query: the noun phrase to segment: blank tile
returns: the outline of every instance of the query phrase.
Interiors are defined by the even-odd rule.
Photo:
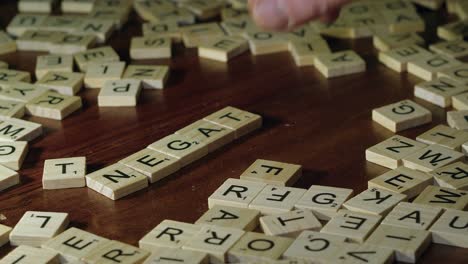
[[[468,110],[468,93],[463,93],[453,96],[452,97],[452,105],[454,109],[459,110]]]
[[[12,229],[11,227],[4,225],[0,224],[0,246],[2,246],[8,243],[9,241],[9,235]]]

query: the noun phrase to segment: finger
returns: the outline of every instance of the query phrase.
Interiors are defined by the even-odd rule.
[[[314,19],[327,16],[329,12],[331,12],[350,0],[250,0],[249,5],[252,11],[253,16],[258,25],[266,29],[279,30],[286,30]]]

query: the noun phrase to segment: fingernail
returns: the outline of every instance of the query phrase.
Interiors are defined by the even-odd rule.
[[[283,0],[257,0],[254,7],[254,16],[258,24],[262,27],[269,29],[274,29],[279,30],[288,28],[289,22],[286,10],[284,9],[284,5],[280,2]]]

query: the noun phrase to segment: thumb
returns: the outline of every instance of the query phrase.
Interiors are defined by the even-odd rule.
[[[249,0],[249,6],[253,15],[254,19],[258,25],[264,28],[272,30],[287,30],[311,20],[323,17],[329,17],[331,13],[336,12],[340,6],[350,1],[348,0]]]

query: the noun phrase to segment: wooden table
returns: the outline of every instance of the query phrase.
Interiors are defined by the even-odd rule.
[[[305,188],[315,184],[352,188],[357,193],[366,189],[368,180],[388,170],[365,161],[364,150],[394,134],[371,121],[371,109],[412,97],[413,86],[421,80],[410,75],[396,73],[379,64],[370,40],[348,41],[329,40],[333,50],[352,48],[358,51],[368,63],[367,73],[326,80],[312,67],[297,68],[288,52],[256,57],[247,53],[226,64],[197,58],[195,50],[176,47],[173,59],[146,61],[137,63],[171,65],[171,75],[168,88],[160,91],[145,90],[137,108],[97,108],[97,90],[86,90],[80,93],[84,100],[84,108],[61,122],[33,117],[27,119],[45,125],[45,135],[33,142],[25,164],[20,172],[22,184],[0,193],[0,210],[7,218],[2,224],[14,226],[27,209],[70,213],[71,225],[105,237],[136,245],[138,240],[164,219],[193,222],[207,210],[207,197],[229,177],[237,178],[255,159],[262,158],[304,165],[304,175],[295,186]],[[46,159],[86,155],[89,172],[102,168],[144,148],[149,144],[227,105],[232,105],[264,116],[263,128],[212,153],[164,180],[117,201],[113,201],[87,188],[56,190],[43,190],[41,182],[43,161]],[[426,263],[468,263],[468,250],[433,244],[420,261]],[[130,37],[141,35],[141,22],[133,13],[130,22],[112,36],[110,43],[127,62]],[[18,52],[0,58],[8,62],[15,69],[34,71],[36,52]],[[421,101],[415,100],[433,111],[435,121],[428,125],[402,132],[404,136],[414,137],[438,123],[445,122],[445,110]],[[1,26],[5,27],[16,12],[15,1],[2,1],[0,8]],[[446,20],[443,14],[426,13],[431,25]],[[0,257],[12,250],[9,246],[0,248]],[[430,26],[426,37],[433,38],[435,27]]]

